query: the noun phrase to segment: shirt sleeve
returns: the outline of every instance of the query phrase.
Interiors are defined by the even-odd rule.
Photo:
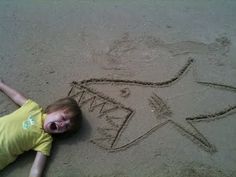
[[[38,151],[44,154],[44,155],[49,156],[50,154],[52,143],[52,137],[48,134],[44,133],[44,135],[42,135],[39,139],[38,143],[37,144],[33,149],[33,150]]]
[[[37,103],[30,99],[29,99],[18,109],[21,109],[27,111],[32,111],[37,110],[42,108],[37,104]]]

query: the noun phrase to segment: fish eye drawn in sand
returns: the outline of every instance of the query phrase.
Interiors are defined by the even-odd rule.
[[[179,70],[175,76],[168,80],[161,82],[150,82],[135,80],[109,79],[110,78],[93,78],[72,83],[72,87],[68,94],[68,96],[75,98],[82,109],[86,109],[90,112],[98,111],[95,118],[102,122],[102,124],[97,125],[96,134],[90,141],[103,149],[104,149],[110,152],[114,152],[124,150],[140,142],[161,128],[166,126],[167,124],[171,124],[182,135],[190,140],[199,147],[206,151],[206,152],[213,153],[217,151],[216,147],[208,140],[208,138],[201,133],[194,124],[194,122],[209,121],[217,120],[217,119],[225,117],[236,109],[236,104],[224,107],[220,110],[206,114],[201,114],[182,118],[184,123],[177,121],[174,116],[172,108],[167,104],[163,98],[159,97],[157,93],[152,92],[150,97],[145,100],[143,97],[143,102],[147,102],[149,106],[149,113],[150,109],[158,122],[140,135],[130,140],[121,146],[118,142],[129,125],[130,120],[134,120],[134,117],[137,116],[136,111],[132,106],[127,106],[125,99],[129,98],[130,94],[132,95],[132,90],[128,88],[138,87],[145,88],[165,89],[173,86],[185,77],[194,63],[194,59],[189,58],[185,65]],[[103,91],[98,91],[93,86],[96,85],[109,85],[115,87],[125,87],[120,90],[120,97],[125,100],[122,103],[115,98],[107,95],[105,90]],[[236,88],[231,86],[215,83],[196,81],[194,82],[208,88],[215,89],[219,89],[225,91],[236,92]]]

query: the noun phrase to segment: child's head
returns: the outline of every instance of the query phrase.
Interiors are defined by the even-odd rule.
[[[60,99],[48,106],[45,111],[46,112],[46,116],[45,120],[43,124],[43,127],[46,132],[51,134],[70,133],[74,132],[79,129],[81,123],[82,117],[81,111],[77,103],[73,98],[68,97],[66,98]]]

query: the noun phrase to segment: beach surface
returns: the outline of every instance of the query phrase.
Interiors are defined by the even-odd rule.
[[[96,0],[52,0],[48,1],[42,0],[31,1],[27,0],[0,0],[0,77],[8,84],[39,104],[44,108],[53,101],[68,95],[74,97],[81,107],[84,119],[82,127],[78,134],[64,140],[55,140],[44,176],[49,177],[185,177],[236,177],[236,24],[236,0],[198,0]],[[31,151],[20,156],[16,161],[0,172],[0,177],[24,177],[28,175],[36,153]],[[15,110],[17,106],[6,96],[0,92],[0,117]]]

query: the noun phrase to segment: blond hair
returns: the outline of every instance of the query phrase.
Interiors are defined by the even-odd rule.
[[[67,132],[71,133],[76,131],[80,128],[82,119],[82,114],[80,109],[77,103],[74,99],[70,97],[68,97],[60,99],[49,105],[47,107],[44,112],[48,114],[59,110],[66,110],[66,112],[69,112],[73,115],[70,118],[71,122],[71,126],[72,125],[69,131]]]

